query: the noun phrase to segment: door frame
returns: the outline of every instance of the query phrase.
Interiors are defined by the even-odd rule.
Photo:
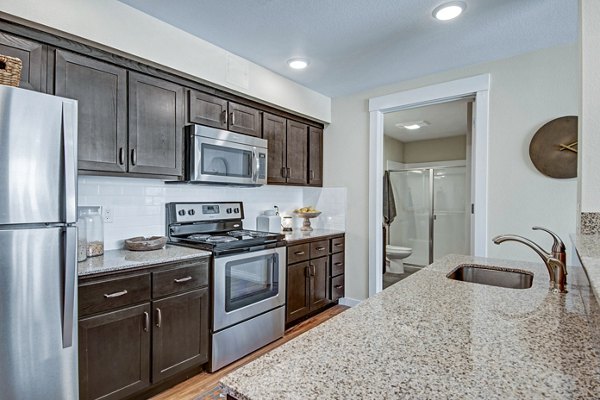
[[[475,76],[394,93],[369,99],[370,124],[369,175],[369,297],[382,290],[383,238],[381,232],[383,220],[383,140],[384,114],[397,111],[455,100],[471,96],[475,97],[472,126],[473,126],[471,154],[471,202],[476,206],[471,216],[471,250],[473,255],[487,257],[487,231],[488,219],[487,210],[488,206],[487,201],[489,109],[490,73]]]

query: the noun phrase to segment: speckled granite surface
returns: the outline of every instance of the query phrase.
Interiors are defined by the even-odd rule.
[[[145,251],[111,250],[105,251],[104,255],[96,257],[89,258],[85,261],[78,263],[78,273],[79,277],[88,276],[122,270],[142,267],[155,264],[159,264],[211,255],[211,253],[206,251],[179,246],[166,245],[163,249],[151,251]]]
[[[592,235],[600,233],[600,212],[581,212],[581,221],[580,232],[585,235]]]
[[[331,230],[319,229],[315,229],[312,231],[307,231],[307,232],[296,229],[292,232],[281,232],[285,234],[285,240],[288,242],[292,242],[302,240],[311,239],[328,236],[344,234],[344,231]]]
[[[600,234],[586,235],[588,234],[579,234],[571,236],[581,262],[586,271],[593,291],[596,297],[596,299],[600,301]]]
[[[554,294],[548,292],[548,274],[544,265],[455,256],[448,256],[353,308],[296,338],[223,378],[222,382],[229,393],[240,400],[283,399],[588,399],[600,397],[600,310],[581,267],[569,270],[569,294]],[[446,279],[446,274],[460,264],[470,262],[534,271],[533,287],[522,290],[501,288]]]

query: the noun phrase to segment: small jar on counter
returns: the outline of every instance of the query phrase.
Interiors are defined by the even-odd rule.
[[[96,206],[94,207],[80,207],[80,217],[85,220],[87,241],[87,251],[86,253],[88,257],[92,257],[102,255],[104,252],[104,243],[103,220],[101,214],[101,207]]]
[[[87,237],[86,225],[85,220],[80,216],[76,224],[77,232],[77,261],[80,262],[87,260],[87,250],[88,246]]]

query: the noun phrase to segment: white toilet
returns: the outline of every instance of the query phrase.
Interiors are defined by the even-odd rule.
[[[395,273],[397,274],[404,273],[404,266],[402,260],[408,257],[412,254],[412,248],[390,245],[386,245],[386,255],[390,262],[389,267],[386,272]]]

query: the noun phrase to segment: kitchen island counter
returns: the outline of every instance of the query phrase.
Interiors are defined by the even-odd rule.
[[[548,274],[543,264],[505,261],[459,256],[448,256],[380,293],[228,375],[222,381],[226,392],[238,400],[280,399],[419,399],[427,398],[488,399],[520,398],[588,399],[598,397],[600,389],[600,310],[582,268],[569,268],[568,294],[556,294],[548,292]],[[460,264],[473,262],[534,272],[533,286],[529,289],[509,289],[451,280],[445,276]]]
[[[197,258],[210,256],[211,252],[180,246],[167,245],[163,248],[158,250],[146,251],[131,251],[122,249],[108,250],[101,256],[87,258],[85,261],[78,263],[78,274],[79,278],[88,277],[134,269]]]

